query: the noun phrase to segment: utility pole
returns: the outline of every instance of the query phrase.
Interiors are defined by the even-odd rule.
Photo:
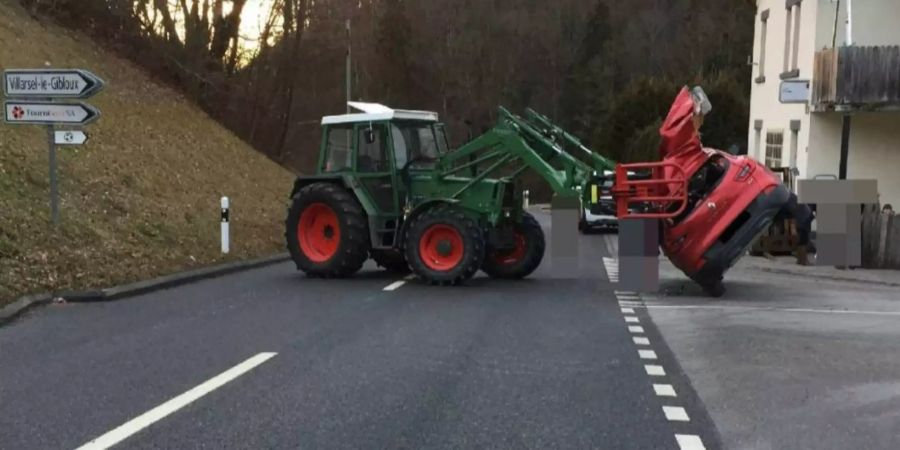
[[[352,46],[351,33],[351,22],[349,18],[346,21],[347,42],[346,65],[346,101],[348,102],[346,107],[348,115],[351,111],[350,110],[349,102],[351,101],[351,73],[352,69],[351,62],[351,50]]]

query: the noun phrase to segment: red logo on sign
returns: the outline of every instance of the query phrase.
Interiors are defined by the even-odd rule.
[[[24,110],[20,107],[15,105],[12,111],[13,118],[17,120],[22,118],[24,115]]]

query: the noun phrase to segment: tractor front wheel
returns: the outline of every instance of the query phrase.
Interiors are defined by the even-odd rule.
[[[416,218],[409,228],[406,235],[406,258],[410,266],[418,277],[433,284],[459,284],[471,278],[480,268],[485,256],[485,246],[483,232],[476,222],[456,208],[441,205],[424,212]]]
[[[482,267],[483,271],[493,278],[518,279],[528,276],[540,265],[545,251],[545,237],[539,222],[530,214],[524,213],[522,223],[514,226],[515,247],[508,250],[489,250]]]
[[[341,187],[330,183],[315,183],[301,189],[293,198],[289,208],[286,223],[286,238],[288,250],[298,268],[310,276],[321,277],[345,277],[357,272],[368,258],[369,243],[365,213],[354,197]]]

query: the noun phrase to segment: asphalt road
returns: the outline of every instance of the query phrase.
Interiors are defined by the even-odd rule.
[[[756,271],[740,263],[725,276],[729,295],[712,302],[668,264],[663,263],[661,274],[662,294],[642,300],[644,311],[648,312],[689,377],[716,424],[726,449],[900,449],[900,288],[860,282],[827,280]]]
[[[536,448],[653,449],[719,447],[717,432],[680,366],[644,310],[621,309],[629,294],[615,294],[601,259],[609,254],[604,236],[579,236],[578,269],[564,269],[550,258],[530,279],[512,283],[479,277],[463,287],[429,287],[413,279],[401,281],[371,267],[349,280],[309,280],[285,263],[110,303],[53,305],[35,311],[0,329],[0,447],[14,449],[76,448],[98,438],[119,448]]]

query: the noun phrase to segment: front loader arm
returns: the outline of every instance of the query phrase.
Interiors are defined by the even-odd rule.
[[[567,143],[569,147],[573,147],[586,155],[590,160],[593,170],[600,172],[605,171],[614,171],[616,163],[591,150],[583,144],[580,140],[549,120],[548,118],[530,108],[526,108],[526,115],[532,122],[544,129],[546,133],[557,138]]]
[[[456,197],[477,182],[503,167],[512,166],[514,162],[520,164],[507,178],[513,178],[530,168],[543,178],[557,194],[564,196],[578,196],[577,188],[585,185],[592,171],[591,167],[570,155],[526,121],[518,117],[501,107],[499,123],[489,131],[443,157],[438,163],[438,177],[445,177],[469,168],[477,167],[488,162],[493,163],[477,175],[453,196]],[[551,162],[563,168],[558,170]]]

